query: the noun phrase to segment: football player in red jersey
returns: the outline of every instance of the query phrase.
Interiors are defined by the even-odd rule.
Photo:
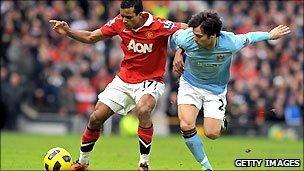
[[[125,115],[133,108],[139,119],[138,133],[140,150],[139,170],[148,170],[149,164],[149,155],[151,146],[153,131],[153,126],[150,115],[154,108],[159,97],[163,94],[165,86],[164,87],[163,79],[167,54],[167,45],[168,37],[180,28],[185,28],[188,26],[183,23],[176,23],[155,17],[149,13],[143,11],[142,0],[122,0],[120,8],[120,14],[99,29],[92,31],[72,30],[65,21],[50,20],[54,30],[59,34],[67,36],[84,43],[94,43],[102,40],[106,38],[110,38],[116,35],[120,36],[122,40],[121,45],[124,55],[120,70],[111,83],[107,86],[105,90],[98,95],[98,101],[93,112],[90,116],[88,124],[82,136],[79,159],[72,165],[72,170],[87,170],[89,162],[89,155],[100,135],[100,129],[104,122],[113,114],[117,113]]]

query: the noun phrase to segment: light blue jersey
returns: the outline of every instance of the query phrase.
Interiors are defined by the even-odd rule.
[[[185,30],[180,30],[174,33],[170,40],[170,45],[172,49],[176,49],[179,47],[185,50],[186,59],[185,62],[185,68],[182,77],[188,82],[192,85],[196,87],[205,89],[215,94],[219,94],[225,91],[230,77],[230,68],[232,60],[232,56],[238,51],[249,44],[254,43],[260,41],[267,40],[271,37],[268,32],[251,32],[246,34],[242,34],[236,35],[231,32],[221,31],[220,35],[217,39],[215,48],[209,50],[204,48],[200,48],[194,40],[193,28],[189,28]]]

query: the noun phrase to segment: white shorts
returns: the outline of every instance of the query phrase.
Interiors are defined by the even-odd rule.
[[[149,81],[147,80],[143,82],[134,84],[127,83],[123,81],[117,76],[115,76],[111,83],[108,84],[104,91],[99,94],[98,97],[98,101],[103,103],[107,105],[109,107],[116,113],[123,115],[125,115],[136,106],[136,104],[140,99],[143,95],[148,94],[152,95],[155,99],[156,103],[160,97],[163,93],[165,89],[165,87],[164,83],[153,81]]]
[[[193,86],[186,81],[181,77],[180,80],[180,85],[178,91],[178,105],[183,104],[192,104],[194,105],[200,110],[203,105],[204,111],[204,117],[208,117],[221,120],[224,118],[225,114],[225,108],[227,103],[226,99],[226,95],[227,91],[226,89],[223,93],[217,95],[213,94],[209,91],[199,88]]]

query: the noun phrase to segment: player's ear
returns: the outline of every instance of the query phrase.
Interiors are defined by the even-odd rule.
[[[138,16],[143,17],[143,13],[141,11],[138,15]]]
[[[213,38],[211,39],[216,38],[216,36],[214,33],[214,35],[210,35],[209,38]]]

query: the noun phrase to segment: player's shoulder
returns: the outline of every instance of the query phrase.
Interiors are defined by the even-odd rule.
[[[170,22],[170,20],[157,16],[154,16],[153,14],[153,20],[154,22],[159,24],[162,25],[166,22]]]
[[[192,28],[189,28],[185,29],[180,29],[174,33],[175,39],[176,39],[182,42],[187,43],[185,42],[190,42],[192,41],[194,36],[193,31],[193,29]]]
[[[112,19],[115,20],[116,23],[123,24],[123,19],[121,15],[119,14]]]
[[[219,40],[227,43],[231,43],[235,41],[234,40],[236,36],[233,32],[223,31],[221,31],[220,34],[219,38],[221,39]]]
[[[220,37],[228,39],[234,38],[235,36],[236,35],[232,32],[225,31],[221,31],[220,33]]]
[[[188,49],[190,47],[194,45],[193,37],[194,37],[192,30],[192,28],[188,28],[186,29],[180,29],[176,31],[173,35],[172,40],[179,46],[183,47],[184,49]]]
[[[232,32],[225,31],[221,31],[220,33],[219,40],[219,46],[224,48],[228,48],[229,49],[234,48],[233,44],[234,45],[236,35]]]
[[[167,19],[156,16],[153,16],[153,24],[152,26],[157,28],[161,30],[169,30],[177,26],[175,25],[178,24],[174,22]]]
[[[123,25],[123,20],[120,14],[118,14],[118,15],[111,19],[105,24],[108,25],[115,25],[113,24],[118,25]]]
[[[184,29],[180,29],[174,33],[176,34],[175,35],[179,37],[180,38],[185,38],[183,39],[191,38],[195,35],[193,35],[193,30],[190,26],[190,28]]]

